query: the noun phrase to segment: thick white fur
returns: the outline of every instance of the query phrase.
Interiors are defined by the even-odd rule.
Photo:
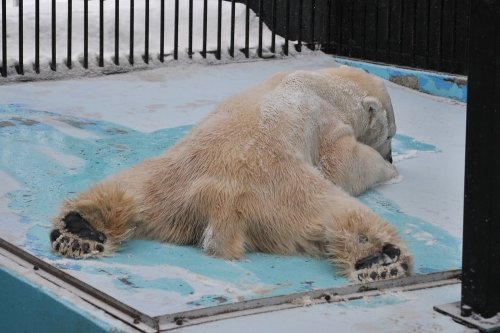
[[[397,260],[407,266],[411,264],[411,257],[394,229],[351,195],[356,195],[375,185],[397,176],[397,170],[383,158],[390,156],[390,142],[396,130],[391,102],[383,83],[379,79],[360,71],[343,67],[310,72],[304,71],[276,74],[264,82],[222,102],[185,137],[162,155],[145,161],[102,182],[64,203],[53,227],[65,232],[63,218],[70,212],[78,212],[92,226],[107,236],[106,251],[112,250],[128,237],[144,237],[173,243],[198,245],[209,255],[230,259],[241,258],[245,251],[260,251],[281,254],[305,254],[313,256],[325,256],[338,266],[344,275],[354,279],[359,275],[354,266],[358,260],[380,251],[385,244],[393,244],[402,250]],[[406,268],[394,276],[407,274]]]

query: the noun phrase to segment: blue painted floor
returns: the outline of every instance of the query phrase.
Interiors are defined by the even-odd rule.
[[[214,68],[200,67],[172,73],[172,69],[77,81],[35,83],[3,87],[0,93],[0,236],[127,304],[151,316],[246,300],[347,284],[326,261],[302,257],[287,257],[253,253],[238,261],[226,261],[203,256],[198,248],[177,246],[144,240],[130,241],[115,255],[103,259],[81,260],[62,259],[51,253],[48,237],[51,216],[55,214],[59,202],[118,170],[128,167],[145,158],[156,155],[169,147],[186,133],[192,124],[209,111],[217,101],[251,84],[259,82],[271,73],[285,69],[317,68],[335,65],[330,57],[316,57],[311,60],[302,60],[234,65],[242,72],[236,83],[233,65],[220,66],[217,74]],[[415,257],[415,274],[424,274],[458,268],[461,260],[458,216],[460,191],[448,186],[447,176],[461,174],[462,136],[455,140],[439,132],[441,117],[464,117],[464,104],[431,97],[389,84],[399,129],[394,145],[395,162],[402,175],[401,183],[382,186],[363,194],[360,199],[395,226],[406,241]],[[225,79],[216,81],[219,89],[202,102],[186,104],[183,96],[196,96],[201,89],[208,87],[215,74]],[[149,96],[140,97],[142,90],[158,94],[152,98],[166,101],[153,105]],[[419,107],[423,120],[415,121],[412,109]],[[441,201],[433,199],[443,191],[448,199]],[[126,100],[136,92],[134,104]],[[175,95],[175,89],[184,89],[183,94]],[[454,159],[456,168],[445,165]],[[106,95],[106,88],[111,86],[113,93]],[[417,203],[412,201],[421,197],[428,197]],[[420,179],[427,179],[427,187],[422,183]],[[432,127],[426,128],[429,117]],[[440,112],[437,120],[432,115]]]

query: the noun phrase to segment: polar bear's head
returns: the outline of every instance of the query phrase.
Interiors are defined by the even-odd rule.
[[[360,101],[360,105],[355,110],[356,116],[355,120],[356,124],[352,124],[358,141],[370,146],[376,150],[387,160],[392,162],[391,142],[396,132],[396,127],[394,113],[390,97],[382,80],[373,75],[367,73],[363,71],[345,66],[335,68],[331,68],[323,72],[336,78],[337,83],[344,81],[344,83],[348,82],[351,88],[356,88],[349,90],[354,95],[353,100]]]
[[[391,142],[396,132],[396,128],[392,106],[388,98],[388,104],[384,105],[379,98],[372,96],[365,96],[362,101],[363,111],[367,116],[366,127],[364,133],[356,139],[361,142],[370,146],[376,150],[387,160],[392,163],[392,147]]]

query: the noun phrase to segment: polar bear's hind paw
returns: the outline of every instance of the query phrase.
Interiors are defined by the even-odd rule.
[[[58,229],[51,230],[50,237],[51,245],[54,251],[63,256],[73,258],[85,258],[98,255],[103,253],[105,249],[106,236],[102,233],[96,230],[78,213],[74,212],[70,212],[62,221],[65,227]]]
[[[409,272],[409,267],[407,263],[401,261],[401,252],[399,248],[392,244],[385,244],[381,251],[356,261],[354,274],[359,282],[370,282],[407,276]]]

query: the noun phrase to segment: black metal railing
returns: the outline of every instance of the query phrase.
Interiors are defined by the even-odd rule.
[[[265,1],[263,8],[265,13],[270,12],[285,13],[272,18],[264,16],[264,21],[277,34],[297,41],[296,47],[299,52],[304,42],[311,48],[318,43],[325,52],[342,56],[412,67],[462,74],[467,74],[468,33],[470,0],[278,0],[276,5],[273,1]],[[250,2],[250,7],[256,11],[258,6],[255,0]]]
[[[186,52],[190,59],[195,52],[193,44],[193,31],[195,23],[193,19],[193,0],[189,0],[189,9],[187,17],[180,17],[180,7],[179,0],[175,0],[173,10],[168,11],[165,5],[165,0],[161,0],[159,26],[150,25],[150,15],[149,0],[138,0],[144,3],[144,49],[139,50],[144,64],[148,65],[154,52],[159,62],[164,62],[166,57],[170,55],[175,59],[179,59],[180,35],[179,27],[183,19],[187,20],[189,28],[187,37],[188,43]],[[12,7],[7,8],[7,0],[1,0],[2,12],[1,18],[2,35],[1,33],[2,55],[0,74],[4,77],[14,73],[8,69],[14,66],[17,74],[24,75],[25,59],[22,46],[32,41],[24,40],[23,29],[27,24],[34,24],[34,54],[32,65],[35,73],[40,73],[43,62],[41,48],[45,46],[40,42],[41,23],[40,0],[34,0],[30,2],[34,7],[34,22],[27,22],[24,18],[23,11],[26,7],[26,1],[19,0],[17,7],[18,12],[17,19],[19,26],[18,38],[9,36],[7,21],[13,14],[8,12]],[[67,27],[66,34],[66,58],[62,60],[61,55],[57,52],[60,40],[58,26],[61,22],[58,18],[56,0],[50,0],[50,57],[48,61],[49,69],[55,72],[62,69],[57,65],[63,63],[68,70],[74,68],[75,44],[74,22],[78,14],[74,12],[75,4],[72,0],[67,0],[67,17],[64,23]],[[203,18],[201,22],[196,22],[203,25],[202,45],[198,51],[203,58],[207,58],[207,54],[213,53],[216,59],[221,59],[224,52],[222,41],[222,16],[223,0],[217,0],[216,46],[208,49],[207,40],[212,36],[208,36],[208,12],[209,4],[208,0],[203,0]],[[256,56],[263,57],[263,51],[266,47],[263,43],[263,33],[264,1],[260,0],[256,12],[260,17],[258,21],[258,36],[251,36],[250,7],[245,9],[245,45],[240,50],[246,58],[250,57],[250,39],[258,39],[256,50]],[[79,61],[84,69],[88,69],[92,62],[89,46],[89,14],[89,0],[81,0],[84,9],[78,13],[83,23],[83,29],[81,38],[83,43]],[[94,52],[97,56],[95,66],[104,67],[106,63],[105,54],[105,45],[113,41],[105,40],[104,26],[106,17],[105,13],[104,0],[99,0],[99,10],[97,14],[99,18],[98,33],[99,46]],[[135,53],[139,51],[134,38],[136,32],[135,1],[130,0],[128,18],[129,30],[128,53],[126,57],[128,64],[121,64],[131,66],[136,65]],[[114,53],[110,61],[116,66],[120,66],[120,54],[125,52],[120,43],[120,15],[120,0],[115,0],[114,5]],[[230,42],[227,52],[231,58],[237,57],[237,51],[235,40],[235,0],[231,0],[230,23],[231,21]],[[155,50],[151,49],[150,40],[150,29],[159,32],[159,48]],[[173,34],[173,44],[169,53],[165,53],[166,47],[165,39],[169,33]],[[173,26],[166,27],[167,15],[173,15]],[[11,46],[17,42],[19,46],[19,50],[16,55],[10,56],[13,52]],[[272,33],[273,54],[276,50],[275,45],[276,35]],[[276,21],[275,11],[265,15]]]
[[[128,18],[129,29],[128,51],[121,48],[120,29],[120,0],[114,0],[114,54],[106,59],[105,45],[113,45],[113,41],[105,39],[104,26],[113,24],[104,20],[111,6],[104,7],[105,0],[99,0],[99,12],[89,13],[89,0],[67,1],[67,16],[64,23],[58,20],[56,0],[51,0],[50,9],[51,50],[49,69],[58,72],[58,63],[69,69],[73,68],[76,50],[75,37],[83,38],[83,50],[77,58],[85,70],[91,65],[101,67],[110,63],[116,66],[130,66],[139,65],[134,53],[141,52],[142,64],[148,65],[151,59],[163,63],[168,55],[179,60],[180,52],[180,25],[188,21],[188,31],[186,53],[190,59],[198,51],[204,59],[211,52],[216,59],[221,59],[223,54],[227,54],[229,59],[238,57],[238,52],[248,59],[252,48],[254,56],[262,58],[270,55],[289,55],[291,45],[294,52],[301,52],[304,45],[313,50],[319,48],[328,53],[361,59],[462,74],[466,74],[469,10],[470,0],[247,0],[203,0],[203,12],[202,19],[194,21],[193,0],[185,0],[189,5],[187,17],[180,16],[180,4],[187,3],[174,0],[174,8],[166,8],[165,0],[161,0],[160,15],[158,22],[152,23],[149,0],[130,0]],[[25,72],[26,59],[31,57],[34,73],[41,73],[40,33],[40,0],[18,0],[18,51],[16,55],[8,56],[16,42],[6,31],[13,28],[6,22],[13,13],[7,13],[7,0],[1,0],[2,18],[1,28],[2,56],[0,73],[4,77],[14,73],[10,68],[22,76]],[[89,37],[95,38],[89,31],[89,15],[98,16],[99,22],[97,36],[99,43],[95,58],[89,58]],[[138,48],[134,39],[136,35],[136,9],[139,4],[144,7],[144,37],[144,48]],[[244,42],[236,39],[235,4],[247,6],[244,12]],[[223,3],[230,7],[229,15],[230,35],[228,45],[223,45]],[[215,36],[210,36],[207,26],[209,4],[216,6],[217,19]],[[61,32],[57,26],[62,24],[67,25],[66,59],[57,53]],[[202,45],[195,48],[193,38],[196,25],[202,25]],[[35,25],[34,41],[24,41],[23,27]],[[27,1],[34,10],[34,22],[27,20],[24,16]],[[75,35],[75,20],[81,20],[83,14],[83,36]],[[32,54],[28,55],[22,46],[32,42],[35,46]],[[216,43],[209,48],[206,41],[210,38],[216,39]],[[251,9],[258,17],[257,23],[251,21]],[[75,12],[75,6],[83,3],[83,11]],[[128,52],[126,60],[120,64],[120,55]],[[173,35],[173,40],[167,49],[166,39]],[[173,24],[167,27],[166,19],[173,19]],[[264,37],[269,39],[269,43],[264,43]],[[237,42],[244,44],[238,49]],[[106,0],[109,6],[113,0]],[[272,30],[265,30],[264,25]]]

